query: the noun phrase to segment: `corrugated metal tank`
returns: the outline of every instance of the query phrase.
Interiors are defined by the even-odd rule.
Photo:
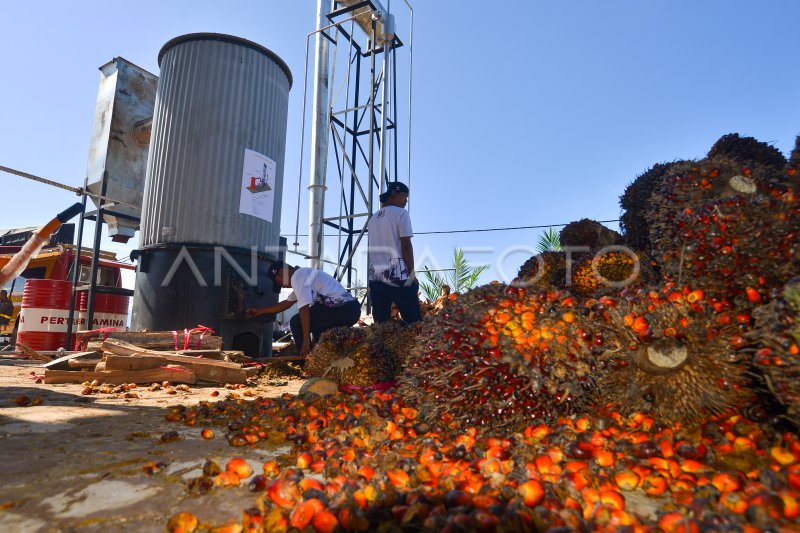
[[[249,248],[277,247],[280,229],[280,215],[289,91],[293,80],[288,67],[276,54],[258,44],[233,36],[203,33],[180,36],[166,43],[159,55],[160,73],[147,169],[140,245],[176,243],[201,243]],[[247,148],[276,161],[272,221],[240,212],[244,156]]]
[[[275,304],[278,298],[265,274],[272,262],[285,255],[285,239],[280,238],[280,215],[289,90],[293,79],[287,65],[267,48],[240,38],[217,34],[188,34],[169,41],[158,54],[161,71],[158,83],[143,201],[140,248],[130,255],[138,260],[133,304],[132,329],[180,330],[201,325],[210,327],[222,338],[225,349],[244,350],[248,356],[270,356],[272,343],[272,317],[249,318],[245,309]]]

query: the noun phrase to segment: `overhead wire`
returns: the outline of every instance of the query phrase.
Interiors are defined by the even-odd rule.
[[[559,227],[568,225],[570,223],[559,223],[557,224],[551,224],[507,227],[485,228],[468,229],[460,230],[449,230],[431,231],[415,232],[415,235],[446,234],[465,233],[504,231],[532,229],[542,229],[554,227]],[[620,219],[612,219],[610,220],[601,220],[596,222],[605,223],[619,222]],[[297,237],[308,237],[308,234],[301,234]],[[326,237],[332,237],[336,235],[323,235]],[[293,235],[280,235],[283,237],[288,237]]]

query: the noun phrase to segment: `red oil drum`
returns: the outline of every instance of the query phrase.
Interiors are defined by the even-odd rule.
[[[17,342],[38,351],[47,351],[56,350],[62,347],[68,349],[66,345],[70,303],[72,294],[72,285],[71,281],[57,280],[28,279],[25,284],[21,304]]]
[[[129,296],[101,293],[95,294],[94,299],[95,304],[94,308],[93,325],[87,324],[88,295],[88,291],[81,291],[78,293],[77,316],[78,330],[93,330],[107,328],[116,328],[125,329],[127,326],[129,303]]]

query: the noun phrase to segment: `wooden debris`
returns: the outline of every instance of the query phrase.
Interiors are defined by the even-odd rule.
[[[92,333],[88,331],[78,331],[75,338],[82,342],[90,341],[88,348],[99,347],[103,339],[110,339],[121,340],[146,349],[175,351],[175,337],[172,331],[146,332],[118,331]],[[205,334],[200,340],[200,333],[195,332],[190,335],[188,345],[190,349],[221,351],[222,347],[222,337]],[[177,345],[182,349],[185,344],[183,331],[177,331]]]
[[[107,370],[124,371],[129,371],[146,370],[169,364],[168,361],[162,357],[146,355],[140,356],[131,356],[111,354],[105,357],[105,366]]]
[[[100,358],[90,358],[86,359],[82,358],[77,358],[66,361],[66,367],[72,369],[94,369],[98,364],[102,362]],[[48,367],[54,369],[64,369],[61,364],[56,368]]]
[[[108,339],[103,342],[102,349],[106,352],[111,352],[116,355],[139,357],[147,356],[160,358],[166,363],[177,363],[190,369],[194,372],[198,380],[222,384],[226,383],[239,384],[246,384],[247,374],[240,364],[216,360],[206,359],[176,354],[172,352],[162,352],[145,349],[121,340]]]
[[[52,358],[34,350],[26,345],[18,342],[16,345],[18,349],[26,355],[32,358],[40,361],[49,362],[53,359]]]
[[[99,360],[101,355],[99,351],[84,351],[82,352],[73,352],[48,362],[42,366],[45,368],[54,369],[64,366],[68,367],[68,361],[80,358],[95,359],[95,363]]]
[[[147,383],[160,383],[164,381],[169,381],[173,383],[183,383],[192,384],[196,383],[196,375],[190,370],[178,365],[160,367],[146,370],[132,371],[79,371],[45,370],[45,376],[44,380],[46,384],[80,383],[96,380],[106,384]]]

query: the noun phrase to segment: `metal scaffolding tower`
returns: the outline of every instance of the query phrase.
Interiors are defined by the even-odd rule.
[[[306,89],[307,85],[310,36],[315,35],[314,82],[309,179],[309,226],[307,258],[311,267],[321,268],[323,261],[323,238],[326,227],[332,229],[338,237],[336,260],[336,277],[350,287],[357,281],[353,276],[355,254],[364,237],[370,216],[377,206],[377,197],[391,181],[400,179],[410,184],[411,73],[413,32],[413,9],[407,1],[409,34],[408,60],[398,67],[398,51],[405,46],[396,33],[395,18],[390,11],[390,3],[385,7],[377,0],[318,0],[317,30],[308,35],[306,58]],[[398,68],[408,79],[408,111],[407,176],[399,178],[398,157]],[[298,253],[299,218],[303,155],[301,149],[300,180],[298,187],[298,217],[295,232],[294,252]],[[305,123],[307,95],[304,91],[304,101],[302,137],[305,145]],[[338,213],[328,212],[338,207]]]

